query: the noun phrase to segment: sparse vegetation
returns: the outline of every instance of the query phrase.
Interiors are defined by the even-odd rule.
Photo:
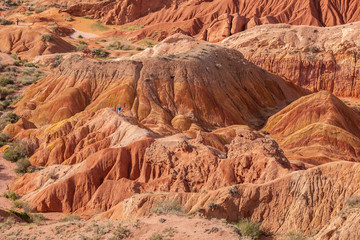
[[[237,194],[238,192],[238,188],[236,186],[232,186],[227,188],[227,192],[233,196]]]
[[[17,162],[17,167],[15,168],[15,172],[21,174],[27,173],[28,172],[28,168],[32,165],[31,164],[29,161],[27,157],[22,157],[24,158],[20,158]]]
[[[51,179],[55,180],[59,177],[56,175],[56,172],[57,171],[53,170],[49,172],[48,177]]]
[[[46,10],[46,8],[44,7],[37,7],[33,10],[37,13],[40,13]]]
[[[13,201],[14,201],[20,198],[20,196],[14,192],[13,191],[9,191],[3,194],[4,197]]]
[[[306,240],[306,237],[299,233],[298,233],[291,232],[287,234],[285,238],[287,240]]]
[[[30,217],[31,221],[36,224],[39,224],[45,220],[45,216],[44,218],[43,214],[31,214]]]
[[[122,239],[129,238],[131,235],[131,233],[129,229],[125,227],[120,224],[116,227],[116,228],[113,234],[115,239]]]
[[[18,56],[16,55],[18,54],[11,54],[10,56],[15,60],[19,60]]]
[[[8,217],[4,219],[2,223],[0,223],[0,230],[3,230],[5,228],[11,228],[15,223],[16,225],[16,219],[15,221],[14,217]]]
[[[311,47],[307,47],[305,50],[306,52],[310,52],[316,54],[314,53],[319,53],[320,52],[320,48],[316,46],[309,46]]]
[[[18,141],[18,142],[11,143],[11,147],[6,150],[3,155],[3,157],[7,160],[12,162],[16,162],[21,159],[27,157],[27,154],[26,145],[21,142]],[[26,160],[22,163],[24,167]]]
[[[11,25],[15,23],[13,21],[9,21],[4,18],[0,18],[0,25]]]
[[[157,201],[154,202],[154,206],[152,210],[153,213],[160,214],[171,214],[182,215],[183,213],[183,209],[181,205],[179,203],[178,199],[165,199]]]
[[[0,133],[0,147],[1,147],[8,144],[8,139],[9,141],[10,137],[8,134],[4,133]]]
[[[64,60],[62,55],[58,55],[57,54],[56,59],[54,63],[54,68],[58,67],[63,61]]]
[[[348,206],[351,208],[360,208],[360,195],[355,195],[351,196],[351,197],[347,199],[346,204]]]
[[[94,30],[101,31],[105,31],[109,29],[107,26],[105,26],[102,24],[98,22],[97,23],[93,23],[91,26],[91,29]]]
[[[0,130],[4,129],[8,124],[16,123],[20,118],[19,116],[11,112],[7,112],[3,114],[0,118]]]
[[[69,16],[65,18],[65,21],[70,21],[68,22],[74,21],[74,18],[71,16]]]
[[[213,211],[216,209],[220,207],[220,205],[212,201],[211,201],[208,205],[209,208]]]
[[[77,46],[77,50],[80,51],[82,51],[88,48],[88,44],[87,43],[83,41],[79,41]]]
[[[80,216],[73,214],[68,214],[68,215],[61,219],[60,221],[63,222],[72,222],[81,220]]]
[[[147,46],[145,47],[150,47],[150,48],[158,44],[158,42],[150,39],[145,39],[141,40],[135,43],[138,45]]]
[[[19,60],[15,60],[13,63],[13,65],[18,66],[22,65],[21,64],[21,61]]]
[[[152,236],[150,238],[150,240],[164,240],[164,236],[163,235],[158,233],[156,233],[152,234]]]
[[[45,42],[49,42],[53,41],[53,38],[51,34],[46,34],[42,35],[42,41]]]
[[[261,228],[261,224],[259,223],[257,223],[247,219],[241,219],[241,220],[234,224],[237,228],[238,227],[242,235],[250,238],[254,240],[258,239],[264,234]]]
[[[14,214],[23,220],[27,222],[30,222],[31,219],[29,214],[25,212],[19,212],[11,209],[8,211]]]
[[[107,49],[110,50],[131,50],[134,48],[129,45],[123,44],[121,42],[117,41],[114,42],[107,46]]]
[[[42,78],[46,76],[43,72],[34,67],[27,67],[20,73],[22,74],[19,74],[17,82],[22,84],[23,85],[28,85],[33,83]]]
[[[37,66],[33,63],[25,63],[24,66],[30,68],[36,68]]]
[[[20,200],[17,200],[13,201],[13,208],[23,209],[26,212],[30,212],[30,208],[27,202],[25,202]]]
[[[144,28],[144,26],[130,25],[125,25],[127,26],[122,26],[121,29],[121,31],[134,31]]]
[[[92,55],[96,57],[104,58],[108,56],[109,54],[110,53],[102,49],[96,48],[98,49],[92,49]]]

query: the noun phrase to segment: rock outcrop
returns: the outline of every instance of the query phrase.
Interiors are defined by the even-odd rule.
[[[264,129],[274,137],[285,151],[289,159],[294,160],[299,160],[311,164],[316,165],[332,161],[343,160],[360,162],[360,116],[355,112],[349,108],[339,99],[330,93],[325,91],[321,91],[301,98],[294,102],[276,114],[270,117]]]
[[[235,124],[247,124],[254,127],[259,127],[263,125],[267,117],[282,107],[308,92],[247,62],[240,52],[210,44],[197,46],[189,51],[178,54],[159,56],[149,58],[145,57],[134,60],[124,60],[100,62],[73,57],[63,62],[56,72],[41,80],[27,90],[23,99],[18,103],[15,111],[37,125],[44,123],[55,123],[68,118],[84,110],[95,112],[100,109],[108,107],[115,109],[121,105],[123,115],[131,118],[155,132],[162,134],[170,134],[191,129],[196,131],[201,129],[210,130]]]
[[[131,124],[123,117],[118,116],[114,110],[106,108],[95,113],[85,111],[65,120],[50,126],[43,126],[38,129],[33,129],[22,131],[15,137],[27,143],[30,151],[35,153],[30,157],[31,163],[38,166],[49,166],[55,164],[75,164],[81,162],[93,153],[100,151],[106,148],[125,146],[134,141],[147,137],[156,136],[152,132]]]
[[[243,184],[200,193],[173,193],[151,194],[138,194],[120,203],[101,216],[112,219],[130,219],[145,215],[160,201],[167,199],[175,199],[185,207],[187,213],[199,214],[209,218],[224,218],[231,222],[243,218],[251,218],[255,221],[261,221],[263,228],[273,233],[301,232],[309,235],[322,229],[316,239],[334,239],[338,236],[359,236],[358,228],[354,230],[345,229],[351,221],[356,225],[358,221],[353,219],[358,215],[358,209],[351,210],[347,203],[348,199],[359,194],[360,167],[359,163],[343,162],[337,162],[323,165],[303,171],[294,172],[276,180],[261,184]],[[345,211],[355,212],[339,231],[334,231],[333,223],[340,227],[339,219]],[[214,210],[214,204],[218,204]]]
[[[327,90],[333,92],[336,96],[343,97],[360,97],[360,41],[358,37],[360,33],[360,22],[340,26],[324,28],[305,26],[293,26],[286,24],[275,24],[264,26],[259,26],[228,38],[222,42],[224,46],[237,49],[243,53],[246,59],[253,63],[298,85],[313,91]]]
[[[346,1],[317,0],[315,1],[272,1],[260,0],[254,1],[214,0],[210,1],[204,0],[171,0],[161,1],[157,0],[147,1],[125,1],[121,0],[115,1],[112,0],[94,3],[85,3],[75,4],[66,10],[68,13],[79,16],[91,15],[97,18],[101,18],[102,23],[120,25],[127,24],[145,27],[130,35],[137,36],[147,36],[162,39],[167,36],[180,31],[199,38],[213,42],[218,41],[240,31],[259,25],[271,23],[286,23],[298,25],[331,26],[359,21],[360,19],[360,2],[356,0]]]
[[[274,180],[291,172],[291,165],[273,139],[252,131],[244,127],[238,126],[237,128],[223,129],[222,131],[231,135],[235,130],[235,138],[227,146],[227,150],[223,152],[208,145],[200,143],[198,138],[190,138],[183,134],[157,139],[146,137],[122,147],[110,147],[96,151],[88,148],[88,152],[94,152],[83,161],[71,166],[59,165],[53,165],[41,171],[31,174],[27,174],[15,183],[14,188],[19,194],[28,194],[24,196],[37,211],[60,211],[67,212],[91,210],[108,210],[115,205],[137,193],[154,192],[201,192],[242,183],[254,183],[258,184]],[[128,129],[120,127],[120,134],[128,134]],[[55,145],[51,141],[48,145]],[[82,154],[86,151],[82,151],[78,154]],[[73,138],[70,134],[69,138]]]
[[[15,54],[21,59],[25,59],[30,60],[37,56],[44,54],[62,53],[67,52],[75,51],[76,47],[67,42],[55,34],[50,31],[45,27],[36,25],[32,26],[13,26],[5,26],[0,29],[0,51],[4,52],[5,51]]]

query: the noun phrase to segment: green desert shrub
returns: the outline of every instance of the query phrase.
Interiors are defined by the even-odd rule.
[[[74,18],[71,16],[69,16],[65,18],[65,21],[70,21],[68,22],[74,21]]]
[[[37,7],[33,10],[37,13],[40,13],[46,10],[46,8],[44,7]]]
[[[285,236],[285,240],[306,240],[306,238],[303,234],[291,232],[289,233]]]
[[[22,65],[21,64],[21,61],[19,60],[14,60],[13,65],[18,66]]]
[[[212,201],[211,201],[208,205],[209,208],[213,211],[216,209],[220,207],[220,205]]]
[[[116,228],[114,232],[113,233],[115,239],[122,239],[129,238],[131,235],[131,233],[129,229],[125,227],[120,224],[119,224]]]
[[[81,220],[80,216],[73,214],[68,214],[68,215],[61,219],[59,220],[62,222],[72,222]]]
[[[17,167],[15,168],[15,172],[20,174],[24,174],[28,172],[28,168],[32,165],[31,164],[28,159],[27,157],[22,157],[24,158],[20,158],[17,162],[16,165]]]
[[[8,144],[8,139],[9,141],[10,137],[8,134],[4,133],[0,133],[0,147],[1,147]]]
[[[20,198],[20,196],[14,192],[13,191],[9,191],[3,194],[4,197],[13,201],[14,201]]]
[[[360,207],[360,195],[355,195],[351,196],[351,197],[347,199],[346,204],[348,206],[351,208],[356,208]]]
[[[46,220],[43,214],[31,214],[30,216],[31,222],[36,223],[34,224],[39,224],[45,220]]]
[[[18,56],[16,55],[18,54],[11,54],[10,56],[15,60],[19,60]]]
[[[53,38],[51,34],[46,34],[42,35],[42,41],[45,42],[49,42],[53,41]]]
[[[0,87],[0,98],[1,100],[5,100],[6,97],[13,93],[14,93],[14,89],[11,87]]]
[[[163,235],[158,233],[155,233],[151,235],[150,240],[165,240],[164,236]]]
[[[28,153],[27,152],[26,146],[24,143],[20,142],[16,142],[11,144],[13,145],[5,151],[3,155],[4,158],[9,161],[16,162],[21,159],[26,158]],[[24,161],[22,164],[26,164],[24,160],[21,161]],[[21,167],[20,165],[19,167]]]
[[[14,82],[12,78],[5,76],[3,77],[1,77],[0,80],[0,84],[1,86],[5,86],[9,84],[14,84]]]
[[[13,21],[9,21],[4,18],[0,18],[0,25],[11,25],[15,23]]]
[[[0,118],[0,130],[4,129],[8,124],[16,123],[20,118],[19,116],[11,112],[5,112]]]
[[[98,49],[92,49],[92,55],[95,55],[93,56],[104,58],[108,56],[109,54],[110,53],[102,49],[96,48]]]
[[[261,224],[247,219],[241,219],[237,223],[233,224],[238,227],[242,235],[250,238],[254,240],[259,239],[264,233],[261,228]]]
[[[58,67],[64,60],[62,55],[57,55],[54,63],[54,67]]]
[[[36,68],[37,66],[33,63],[25,63],[24,66],[27,67],[32,68]]]
[[[23,220],[27,222],[30,222],[31,220],[30,214],[25,212],[19,212],[11,209],[8,211],[14,214]]]
[[[91,24],[91,29],[99,31],[105,31],[109,29],[110,28],[106,26],[98,22],[96,23]]]
[[[117,41],[114,42],[107,46],[107,49],[112,50],[131,50],[134,48],[129,45],[123,44],[121,42]]]
[[[158,214],[171,214],[182,215],[183,213],[183,209],[181,205],[179,203],[178,199],[174,198],[176,199],[168,199],[156,200],[152,209],[152,212]]]

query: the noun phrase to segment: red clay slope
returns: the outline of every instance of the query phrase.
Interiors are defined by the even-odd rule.
[[[274,137],[285,151],[285,155],[292,160],[300,160],[307,163],[316,165],[325,163],[331,161],[343,160],[360,162],[360,125],[359,127],[360,117],[353,110],[347,107],[344,103],[329,92],[322,91],[301,98],[291,104],[276,114],[269,118],[267,123],[264,129]]]
[[[18,55],[22,59],[27,59],[29,60],[39,55],[48,54],[70,52],[75,51],[76,47],[67,42],[61,38],[56,34],[50,31],[45,27],[39,25],[25,26],[26,25],[20,26],[13,25],[9,26],[4,26],[0,28],[0,51],[4,52],[7,51]],[[50,36],[51,34],[51,38],[47,41],[43,40],[43,36]]]
[[[286,24],[272,24],[264,26],[258,26],[251,29],[234,35],[222,41],[222,45],[227,47],[236,49],[242,52],[247,60],[261,67],[266,70],[282,77],[300,86],[313,91],[325,90],[330,91],[337,96],[348,97],[360,97],[360,22],[333,27],[293,26]]]
[[[96,18],[100,18],[103,23],[120,25],[130,23],[137,26],[145,26],[145,28],[138,31],[134,34],[141,38],[147,36],[151,36],[159,38],[165,37],[174,32],[185,32],[193,36],[196,35],[201,38],[211,41],[218,41],[233,34],[256,25],[260,25],[270,23],[288,23],[298,25],[331,26],[358,21],[360,20],[360,1],[356,0],[343,0],[337,1],[331,0],[299,1],[291,0],[283,1],[253,0],[240,1],[234,0],[170,0],[162,1],[158,0],[146,1],[133,1],[125,0],[115,1],[111,0],[105,2],[89,4],[84,3],[75,5],[66,10],[68,13],[79,16],[91,15]]]
[[[238,124],[246,124],[256,127],[262,126],[268,116],[275,112],[277,108],[282,107],[305,94],[302,89],[247,62],[240,52],[210,44],[206,44],[180,54],[139,59],[102,62],[81,59],[75,57],[65,61],[59,66],[59,70],[31,86],[26,92],[24,97],[17,105],[16,113],[20,114],[37,125],[44,123],[55,123],[68,118],[84,110],[95,111],[108,107],[115,109],[119,106],[123,106],[123,114],[134,119],[143,125],[160,134],[170,134],[175,132],[198,129],[211,129]]]

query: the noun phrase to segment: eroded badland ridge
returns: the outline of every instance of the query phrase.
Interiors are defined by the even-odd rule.
[[[205,1],[201,0],[137,1],[55,1],[43,0],[23,2],[8,1],[0,4],[0,145],[0,239],[151,239],[356,239],[360,238],[360,73],[360,1]]]

